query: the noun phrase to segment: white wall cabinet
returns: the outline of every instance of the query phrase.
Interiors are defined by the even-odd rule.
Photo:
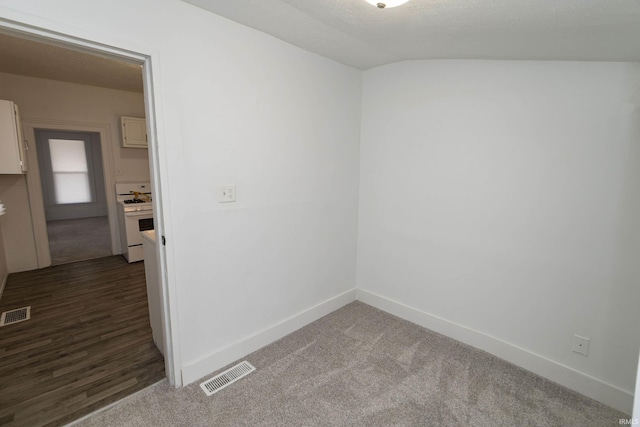
[[[142,118],[136,118],[121,116],[122,141],[123,147],[130,148],[148,148],[147,139],[146,119]]]
[[[25,143],[22,134],[22,129],[19,116],[18,108],[12,101],[4,100],[0,100],[0,174],[22,174],[26,172],[27,168],[25,152]]]

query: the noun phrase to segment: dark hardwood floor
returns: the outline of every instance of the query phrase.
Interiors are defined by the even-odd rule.
[[[162,356],[153,343],[148,314],[144,268],[143,262],[129,264],[120,256],[112,256],[10,275],[0,303],[0,312],[31,305],[31,320],[0,327],[0,425],[23,426],[50,426],[63,425],[157,382],[164,378],[164,362]]]

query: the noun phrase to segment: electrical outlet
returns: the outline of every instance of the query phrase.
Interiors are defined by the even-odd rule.
[[[572,351],[576,353],[580,354],[588,358],[588,354],[590,338],[583,337],[576,334],[573,339],[572,347]]]
[[[220,203],[236,202],[236,188],[235,183],[231,185],[219,185],[219,197],[218,199]]]

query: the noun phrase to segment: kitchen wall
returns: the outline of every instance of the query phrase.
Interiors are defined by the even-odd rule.
[[[3,244],[3,231],[2,233],[4,215],[0,215],[0,298],[1,298],[8,275],[8,272],[6,260],[6,252]]]
[[[26,180],[23,175],[0,175],[0,199],[6,207],[6,213],[2,218],[3,235],[0,244],[5,252],[7,269],[9,273],[37,269],[36,249],[29,205]]]
[[[145,117],[144,97],[142,93],[131,92],[37,78],[4,73],[0,73],[0,98],[14,101],[19,107],[22,118],[75,121],[73,122],[110,124],[112,138],[110,142],[114,157],[115,174],[118,181],[136,181],[149,179],[149,166],[147,149],[122,148],[119,116]]]
[[[112,174],[118,181],[149,180],[149,165],[147,149],[121,148],[119,117],[123,116],[144,117],[145,113],[143,94],[69,83],[4,73],[0,73],[0,99],[12,100],[18,105],[23,120],[33,119],[43,121],[59,120],[83,124],[105,124],[110,126],[112,141],[107,141],[113,153],[114,170]],[[21,175],[0,175],[0,198],[8,207],[6,222],[12,225],[5,228],[4,240],[7,251],[7,264],[10,272],[26,271],[38,268],[31,214],[27,192],[26,177]],[[31,146],[35,146],[35,141],[29,141]],[[108,188],[113,188],[113,183],[108,183]]]
[[[435,61],[415,61],[380,67],[364,73],[358,261],[358,289],[363,299],[467,342],[630,411],[640,342],[640,330],[633,315],[640,300],[638,253],[640,249],[640,64],[626,63]],[[588,358],[571,351],[573,334],[591,338]]]
[[[85,3],[68,0],[7,0],[0,2],[0,17],[143,53],[154,54],[154,90],[158,120],[158,138],[169,282],[177,307],[173,324],[180,331],[179,356],[184,380],[190,382],[341,305],[354,299],[361,85],[361,73],[177,0],[121,0]],[[237,203],[218,204],[218,185],[237,184]]]

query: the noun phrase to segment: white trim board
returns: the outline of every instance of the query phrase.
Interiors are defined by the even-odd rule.
[[[633,393],[551,360],[510,343],[461,325],[365,290],[357,289],[357,300],[377,308],[391,314],[489,353],[577,392],[601,402],[625,413],[630,415],[633,405]]]
[[[352,289],[318,304],[295,315],[275,324],[236,343],[220,350],[199,361],[183,366],[182,371],[182,379],[185,386],[220,369],[229,364],[303,327],[340,308],[356,300],[356,289]]]
[[[633,410],[632,419],[639,420],[640,420],[640,360],[639,362],[639,368],[638,366],[636,385],[635,392]],[[637,422],[640,424],[640,421]]]

